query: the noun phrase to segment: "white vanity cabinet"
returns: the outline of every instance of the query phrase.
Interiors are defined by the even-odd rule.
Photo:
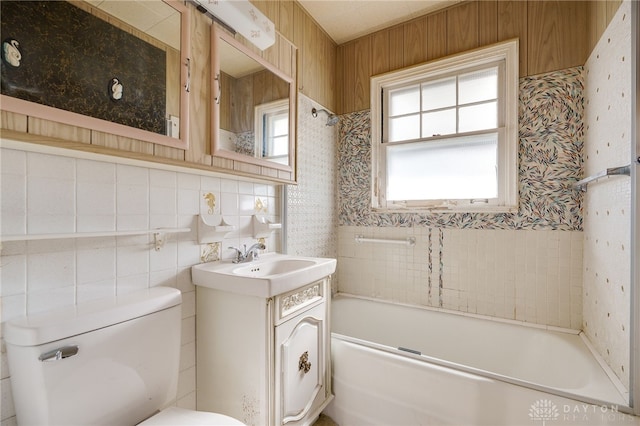
[[[251,296],[197,286],[197,409],[224,413],[240,420],[249,425],[310,425],[332,399],[331,384],[329,314],[330,278],[327,277],[289,292],[269,298]]]

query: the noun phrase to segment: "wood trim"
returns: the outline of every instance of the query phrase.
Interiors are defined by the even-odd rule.
[[[12,130],[26,133],[28,128],[28,116],[21,114],[0,110],[0,136],[3,129]]]
[[[124,137],[134,138],[150,143],[183,149],[189,149],[189,137],[188,133],[189,113],[188,93],[184,89],[187,80],[186,63],[190,48],[190,9],[180,2],[173,0],[166,0],[166,3],[181,13],[181,37],[183,42],[181,56],[182,65],[180,72],[181,78],[180,98],[181,102],[180,111],[180,140],[169,136],[152,132],[69,111],[0,94],[0,102],[3,110],[59,123],[61,127],[66,126],[75,126],[79,128],[88,129]],[[120,23],[119,27],[125,25]]]
[[[234,167],[228,163],[233,160],[220,159],[226,164],[204,164],[167,158],[161,158],[149,153],[132,152],[101,146],[69,141],[64,139],[47,137],[3,129],[0,146],[15,150],[17,145],[25,144],[25,150],[34,150],[27,145],[37,145],[43,147],[36,150],[41,151],[54,152],[60,155],[66,155],[76,158],[86,158],[104,161],[99,156],[103,155],[116,158],[114,162],[130,164],[139,162],[139,166],[207,175],[223,176],[228,174]],[[269,175],[262,176],[237,170],[234,174],[255,181],[266,177],[271,181],[290,184],[291,172],[279,172],[277,176]]]
[[[120,136],[124,136],[146,141],[153,143],[182,148],[189,146],[177,139],[147,131],[72,112],[3,95],[0,95],[0,103],[4,110],[26,115],[32,117],[55,122],[62,126],[74,126],[80,128],[89,129]]]
[[[253,51],[237,40],[230,34],[214,24],[210,40],[211,52],[211,67],[212,77],[210,122],[211,130],[211,152],[214,157],[222,157],[234,161],[232,170],[244,172],[251,169],[260,176],[260,166],[293,172],[294,166],[296,131],[295,119],[297,115],[295,80],[262,57],[253,53]],[[217,133],[220,128],[221,118],[220,108],[215,103],[215,99],[220,96],[217,83],[214,79],[218,72],[222,76],[219,56],[216,54],[220,42],[225,42],[242,53],[256,61],[271,73],[288,84],[288,92],[290,116],[295,118],[289,120],[289,161],[289,165],[280,164],[259,158],[255,158],[223,148]],[[245,94],[252,98],[257,95],[253,91]],[[241,122],[240,130],[245,130]],[[244,164],[257,166],[250,167]]]
[[[469,70],[492,65],[499,61],[504,61],[503,76],[501,82],[505,91],[499,95],[504,102],[502,127],[493,131],[499,133],[498,152],[499,161],[498,178],[499,196],[487,205],[488,211],[512,211],[517,205],[517,176],[518,114],[518,39],[501,42],[485,47],[470,50],[435,61],[428,62],[391,73],[376,76],[371,79],[371,96],[373,100],[371,107],[372,124],[371,129],[371,155],[372,161],[371,182],[381,182],[371,187],[371,202],[374,209],[384,210],[411,207],[409,202],[396,205],[386,199],[384,181],[386,158],[383,143],[386,138],[379,122],[383,117],[383,104],[389,100],[389,90],[396,88],[416,85],[428,79],[436,79],[451,73],[461,73]],[[460,211],[486,211],[484,206],[477,209],[472,204],[460,203]],[[453,211],[459,208],[445,200],[444,205],[435,207]],[[473,133],[469,133],[449,136],[453,138],[468,136]],[[414,207],[426,207],[422,202],[416,202]],[[379,95],[385,89],[384,101]],[[484,133],[479,130],[476,134]]]
[[[68,124],[64,124],[35,116],[29,115],[27,122],[29,132],[35,135],[50,137],[60,137],[75,142],[90,144],[92,139],[91,130],[84,128],[75,126]]]
[[[135,139],[122,136],[113,135],[103,132],[93,131],[91,138],[91,146],[101,146],[106,148],[122,150],[121,151],[153,155],[154,150],[154,145],[146,142]],[[54,137],[62,137],[61,135],[57,135]]]
[[[191,16],[191,89],[189,102],[190,112],[189,128],[190,142],[190,149],[185,152],[185,160],[189,162],[209,164],[211,160],[207,158],[210,153],[209,104],[210,94],[210,52],[209,43],[211,27],[211,21],[205,14],[193,12]]]

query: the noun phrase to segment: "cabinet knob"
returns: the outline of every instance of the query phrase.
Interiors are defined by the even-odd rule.
[[[299,363],[299,371],[303,371],[305,374],[309,372],[311,367],[311,362],[308,361],[308,351],[306,351],[300,356]]]

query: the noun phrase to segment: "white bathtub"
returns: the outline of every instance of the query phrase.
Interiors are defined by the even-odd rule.
[[[619,386],[615,385],[578,334],[485,319],[340,295],[333,298],[331,320],[334,400],[325,412],[341,426],[373,424],[384,425],[534,425],[552,421],[556,424],[640,424],[639,419],[627,414],[627,396]]]

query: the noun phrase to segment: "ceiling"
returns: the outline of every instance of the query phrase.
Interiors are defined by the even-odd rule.
[[[86,0],[93,6],[104,11],[109,14],[176,49],[180,51],[180,15],[177,10],[162,2],[140,1],[116,1],[94,0]]]
[[[305,9],[338,45],[376,31],[426,14],[465,0],[297,0]],[[133,2],[94,0],[86,0],[91,4],[104,10],[108,13],[177,48],[179,43],[179,33],[171,32],[169,28],[179,28],[175,21],[179,19],[177,12],[161,2],[137,1]]]
[[[449,6],[463,0],[297,0],[338,45],[376,31],[426,14]]]

